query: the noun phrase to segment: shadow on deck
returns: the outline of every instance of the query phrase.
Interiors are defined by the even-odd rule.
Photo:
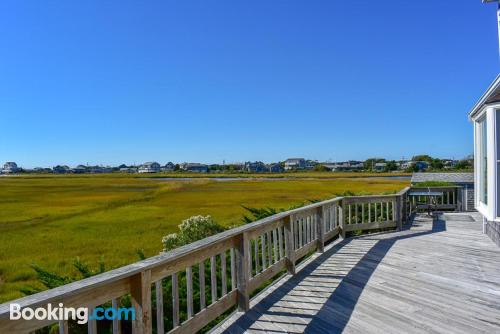
[[[378,234],[343,240],[332,245],[323,253],[308,261],[295,276],[287,276],[255,298],[250,311],[245,313],[236,313],[213,331],[217,333],[338,333],[346,332],[359,333],[453,333],[500,332],[500,250],[481,231],[481,224],[476,214],[443,214],[434,220],[424,216],[417,216],[407,228],[401,232]]]

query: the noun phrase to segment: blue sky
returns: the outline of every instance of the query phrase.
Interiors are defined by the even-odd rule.
[[[467,119],[467,112],[499,71],[498,46],[495,5],[482,5],[480,1],[391,0],[377,1],[206,1],[38,1],[4,0],[0,4],[0,161],[15,161],[26,167],[87,163],[101,164],[137,163],[153,160],[163,163],[170,161],[227,162],[251,160],[275,161],[295,156],[321,160],[362,159],[375,156],[397,159],[420,153],[459,158],[472,153],[472,128]]]

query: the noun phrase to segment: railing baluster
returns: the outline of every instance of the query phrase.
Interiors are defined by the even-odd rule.
[[[274,262],[272,263],[276,263],[279,260],[278,255],[278,245],[277,234],[277,230],[275,229],[273,229],[272,234],[273,238],[273,242],[274,258]]]
[[[316,240],[317,238],[317,227],[316,229],[317,223],[317,215],[315,212],[310,218],[310,222],[311,238],[310,242],[312,242]]]
[[[226,252],[222,252],[220,255],[221,261],[221,269],[222,291],[221,295],[224,296],[227,294],[227,277],[226,258]]]
[[[333,210],[333,214],[332,229],[333,231],[333,228],[338,227],[338,219],[339,215],[338,213],[339,207],[338,205],[334,205]]]
[[[348,207],[348,223],[351,224],[352,222],[352,213],[351,204],[349,204]]]
[[[294,220],[293,219],[291,223],[292,239],[293,243],[291,245],[293,246],[293,250],[295,250],[299,248],[298,229],[298,221]]]
[[[284,228],[280,227],[278,229],[278,236],[279,252],[279,256],[280,260],[283,259],[284,256],[283,251],[283,229]]]
[[[204,260],[199,263],[199,279],[200,299],[200,309],[203,310],[206,306],[206,296],[205,277],[205,262]]]
[[[396,201],[393,200],[391,203],[392,205],[392,221],[397,221],[397,213],[396,208],[397,204]]]
[[[302,246],[306,245],[307,241],[307,217],[303,217],[302,220],[302,224],[303,232],[302,236],[303,238],[302,242]]]
[[[259,238],[256,238],[254,241],[254,246],[253,248],[254,252],[255,270],[255,275],[259,274],[260,270],[259,265],[259,257],[260,259],[259,252]],[[250,272],[252,269],[253,268],[250,268]]]
[[[215,256],[210,257],[211,277],[211,303],[213,304],[218,300],[217,293],[217,285],[216,266],[216,260]]]
[[[163,334],[165,333],[164,326],[163,293],[162,279],[155,282],[156,305],[157,325],[157,332]],[[120,323],[117,318],[113,320],[113,334],[119,333],[121,331],[118,329]],[[113,301],[113,308],[116,309],[118,308],[118,304],[116,298]]]
[[[272,244],[271,233],[269,230],[266,234],[267,236],[268,260],[268,264],[270,267],[273,263],[272,254]]]
[[[315,233],[316,225],[315,214],[314,214],[309,217],[309,230],[310,238],[309,243],[315,240]]]
[[[87,324],[88,334],[97,334],[97,324],[95,319],[89,319]],[[90,307],[89,310],[89,314],[90,316],[93,315],[95,307]]]
[[[298,220],[298,239],[299,237],[298,242],[297,249],[301,248],[303,244],[303,231],[302,222],[302,218],[301,218],[299,219]]]
[[[361,223],[364,223],[365,205],[363,202],[361,205],[362,209],[361,218]]]
[[[172,273],[172,314],[173,328],[178,327],[180,323],[179,318],[179,296],[178,277],[178,273],[174,273],[173,275]]]
[[[187,318],[189,319],[193,317],[193,294],[192,273],[192,268],[193,267],[189,266],[186,269],[186,281],[187,289],[186,287],[187,309]]]
[[[368,203],[368,219],[367,223],[371,223],[372,222],[371,215],[371,209],[372,203]]]
[[[260,237],[261,245],[261,250],[262,266],[262,270],[263,272],[266,267],[267,269],[266,254],[265,240],[265,236],[263,233]]]
[[[378,217],[377,210],[378,204],[376,201],[374,204],[374,216],[375,214],[374,221],[376,222],[378,221]]]
[[[59,331],[58,329],[59,334],[68,334],[68,322],[65,320],[60,320],[58,324],[59,324]]]
[[[319,214],[315,213],[311,216],[311,226],[312,240],[310,241],[314,241],[318,239],[317,227],[318,223],[318,215]]]
[[[389,201],[386,201],[386,221],[390,221],[389,214]]]
[[[231,291],[235,290],[236,288],[236,279],[235,260],[235,253],[234,248],[231,248],[230,251],[230,262],[231,280]],[[256,262],[258,260],[257,256],[256,258]]]
[[[309,216],[305,216],[307,217],[304,217],[304,245],[306,245],[309,243],[310,239],[310,229],[309,231],[310,220]]]
[[[317,213],[315,214],[316,224],[315,228],[317,236],[317,250],[320,252],[324,252],[324,241],[325,227],[324,227],[326,212],[329,211],[322,206],[317,209]]]
[[[287,271],[288,273],[293,275],[296,273],[295,262],[295,257],[294,236],[294,232],[293,225],[294,219],[293,214],[284,218],[284,227],[285,249],[285,255]]]
[[[343,238],[344,239],[346,235],[345,230],[345,213],[344,209],[345,207],[344,200],[341,200],[341,201],[338,207],[338,221],[340,229],[341,238]]]

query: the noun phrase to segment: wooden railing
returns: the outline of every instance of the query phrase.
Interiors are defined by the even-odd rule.
[[[115,320],[107,325],[106,332],[121,333],[124,327],[131,327],[133,333],[174,333],[194,333],[235,307],[240,311],[248,311],[251,295],[284,272],[295,275],[295,265],[303,258],[315,251],[323,252],[325,244],[338,236],[343,237],[350,231],[392,228],[401,229],[410,212],[407,196],[409,187],[396,194],[375,196],[339,197],[281,213],[213,236],[139,262],[92,277],[13,301],[23,308],[47,308],[49,303],[56,307],[60,302],[66,307],[87,307],[91,310],[103,304],[117,308],[123,299],[129,300],[135,309],[136,319],[128,322]],[[69,333],[68,321],[9,320],[9,303],[0,305],[0,333],[25,333],[56,324],[60,333]],[[104,326],[92,319],[87,325],[87,333],[95,333]],[[164,314],[166,302],[171,304],[172,314]]]
[[[462,188],[455,186],[447,186],[443,187],[413,187],[408,191],[409,199],[410,212],[415,212],[420,209],[426,211],[429,203],[434,210],[445,210],[462,211],[464,203],[462,203]],[[442,193],[438,196],[427,196],[423,195],[417,196],[411,196],[412,193],[426,193],[424,192],[438,193]],[[428,202],[431,197],[431,203]]]

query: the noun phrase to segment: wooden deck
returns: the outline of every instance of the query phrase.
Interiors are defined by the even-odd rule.
[[[294,276],[287,275],[252,300],[250,312],[234,314],[212,332],[217,333],[377,333],[500,333],[500,249],[482,233],[482,225],[477,214],[473,213],[447,214],[434,221],[424,216],[417,216],[409,228],[400,232],[381,234],[343,240],[327,247],[325,253],[316,255],[299,268],[299,272]]]

